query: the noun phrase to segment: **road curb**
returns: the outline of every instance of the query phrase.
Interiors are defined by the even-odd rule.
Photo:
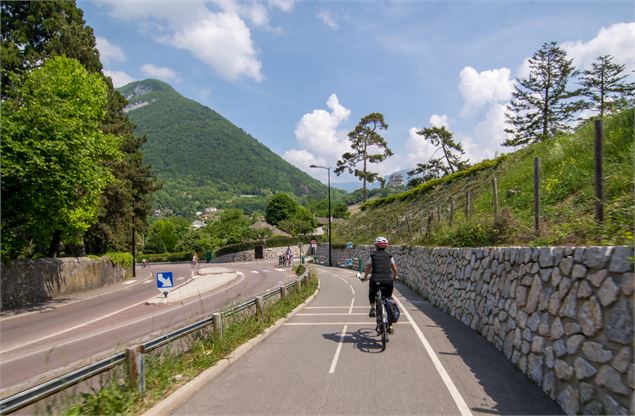
[[[301,304],[284,317],[280,319],[266,329],[262,333],[239,346],[226,357],[220,360],[213,366],[204,371],[192,380],[181,387],[169,396],[144,413],[143,416],[160,416],[167,415],[193,396],[231,364],[268,337],[316,297],[320,290],[320,282],[318,278],[318,286],[315,292]]]

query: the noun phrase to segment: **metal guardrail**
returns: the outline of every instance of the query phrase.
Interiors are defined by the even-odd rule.
[[[106,371],[126,361],[126,352],[120,352],[111,356],[63,375],[0,400],[0,415],[5,415],[16,411]],[[145,352],[149,352],[185,336],[213,324],[213,317],[211,316],[175,330],[151,340],[141,345]],[[288,289],[296,285],[298,281],[306,280],[308,273],[307,267],[304,274],[290,282],[264,292],[261,296],[266,300],[280,294],[282,287]],[[226,317],[256,306],[256,297],[224,310],[221,314]]]

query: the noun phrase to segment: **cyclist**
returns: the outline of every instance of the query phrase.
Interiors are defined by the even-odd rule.
[[[367,280],[369,273],[371,276],[369,286],[369,298],[370,306],[369,317],[375,317],[375,299],[377,292],[381,290],[382,295],[387,299],[391,298],[394,286],[394,282],[397,278],[397,269],[392,254],[385,251],[388,245],[388,240],[384,237],[377,237],[374,244],[377,250],[371,253],[365,264],[363,280]],[[389,326],[389,333],[392,333],[392,326]]]
[[[198,266],[198,258],[196,252],[194,252],[192,256],[192,267],[194,267]]]

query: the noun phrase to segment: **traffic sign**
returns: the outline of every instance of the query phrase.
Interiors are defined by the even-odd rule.
[[[353,259],[349,258],[347,259],[346,260],[346,266],[349,267],[353,265]]]
[[[162,290],[170,289],[174,287],[174,283],[173,276],[172,272],[157,272],[156,275],[156,283],[157,289]]]
[[[353,248],[353,244],[352,242],[348,242],[346,243],[347,249],[351,249]]]

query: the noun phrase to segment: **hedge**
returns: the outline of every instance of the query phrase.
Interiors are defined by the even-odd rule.
[[[189,251],[185,252],[170,253],[150,254],[141,254],[136,257],[138,262],[145,258],[149,262],[169,262],[190,261],[192,257],[192,252]]]

